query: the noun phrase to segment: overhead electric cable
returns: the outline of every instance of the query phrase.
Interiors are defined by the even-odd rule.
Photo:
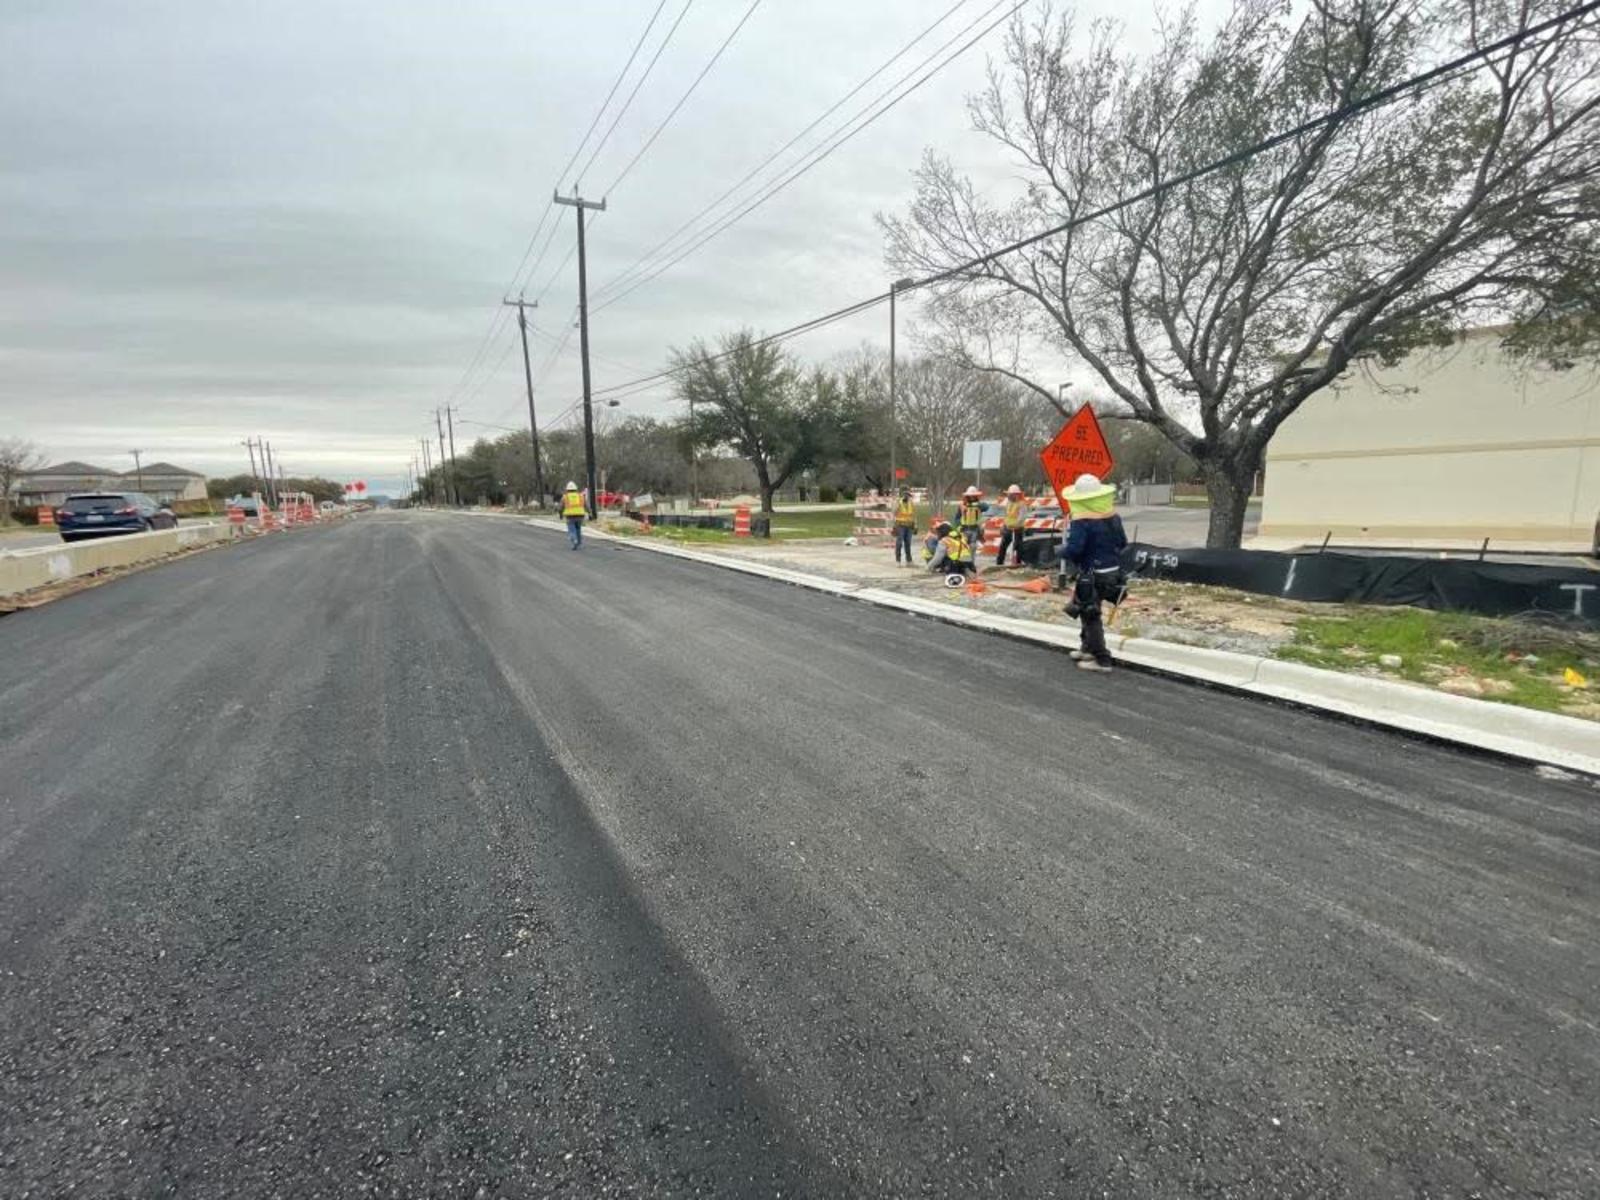
[[[1086,224],[1259,155],[1307,133],[1395,101],[1469,67],[1480,65],[1502,51],[1513,50],[1529,38],[1600,11],[1600,0],[1593,0],[1351,102],[1257,143],[1094,210],[915,281],[896,290],[901,295],[968,273],[973,269]],[[751,347],[781,342],[844,319],[889,300],[891,292],[886,291],[753,341]],[[613,395],[675,377],[683,372],[681,366],[593,391],[594,396]],[[707,356],[706,361],[718,361],[735,352],[730,350]]]

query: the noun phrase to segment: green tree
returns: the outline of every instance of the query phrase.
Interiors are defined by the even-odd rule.
[[[1351,103],[1563,11],[1568,0],[1312,0],[1309,9],[1280,0],[1237,0],[1208,37],[1190,8],[1161,23],[1148,55],[1124,54],[1115,24],[1095,23],[1081,42],[1070,19],[1045,12],[1030,24],[1017,20],[988,89],[968,102],[977,128],[1021,158],[1026,189],[1009,203],[997,203],[938,156],[925,157],[909,214],[884,221],[893,273],[953,272],[929,304],[942,333],[981,361],[1000,331],[1019,332],[1084,364],[1133,417],[1155,428],[1198,464],[1212,502],[1208,545],[1237,546],[1250,487],[1271,437],[1290,413],[1364,357],[1390,363],[1416,347],[1448,341],[1462,327],[1516,319],[1523,342],[1537,347],[1540,333],[1595,334],[1600,251],[1595,238],[1600,160],[1593,14],[1532,37],[1478,69],[1445,77],[1375,110],[1352,111]],[[1330,122],[1196,179],[1187,174],[1331,112]],[[1016,252],[995,254],[999,247],[1074,223]],[[988,364],[1024,377],[1014,361]]]
[[[834,383],[826,372],[805,373],[774,344],[758,345],[753,334],[747,330],[724,337],[716,354],[701,341],[673,354],[679,397],[690,403],[695,416],[688,432],[693,444],[703,449],[726,446],[750,463],[755,473],[763,512],[773,511],[773,494],[799,472],[824,464],[830,443],[830,420],[837,416],[840,402]]]

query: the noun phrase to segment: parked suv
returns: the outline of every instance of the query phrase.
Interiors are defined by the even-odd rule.
[[[63,541],[70,542],[103,535],[145,532],[156,529],[175,529],[179,521],[174,513],[147,495],[135,492],[71,494],[57,509],[54,516]]]

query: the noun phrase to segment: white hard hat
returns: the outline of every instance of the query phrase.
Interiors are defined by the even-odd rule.
[[[577,490],[577,484],[573,481],[569,480],[565,486],[565,490]]]
[[[1098,476],[1090,473],[1080,475],[1075,481],[1072,488],[1064,494],[1067,500],[1090,500],[1115,493],[1116,488],[1112,485],[1104,484]]]

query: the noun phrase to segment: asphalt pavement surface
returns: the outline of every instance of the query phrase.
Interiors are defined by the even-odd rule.
[[[0,619],[0,1196],[1516,1197],[1600,1195],[1600,792],[1593,784],[1132,671],[1094,676],[1039,648],[612,544],[569,552],[561,535],[506,519],[381,513],[207,552]]]

